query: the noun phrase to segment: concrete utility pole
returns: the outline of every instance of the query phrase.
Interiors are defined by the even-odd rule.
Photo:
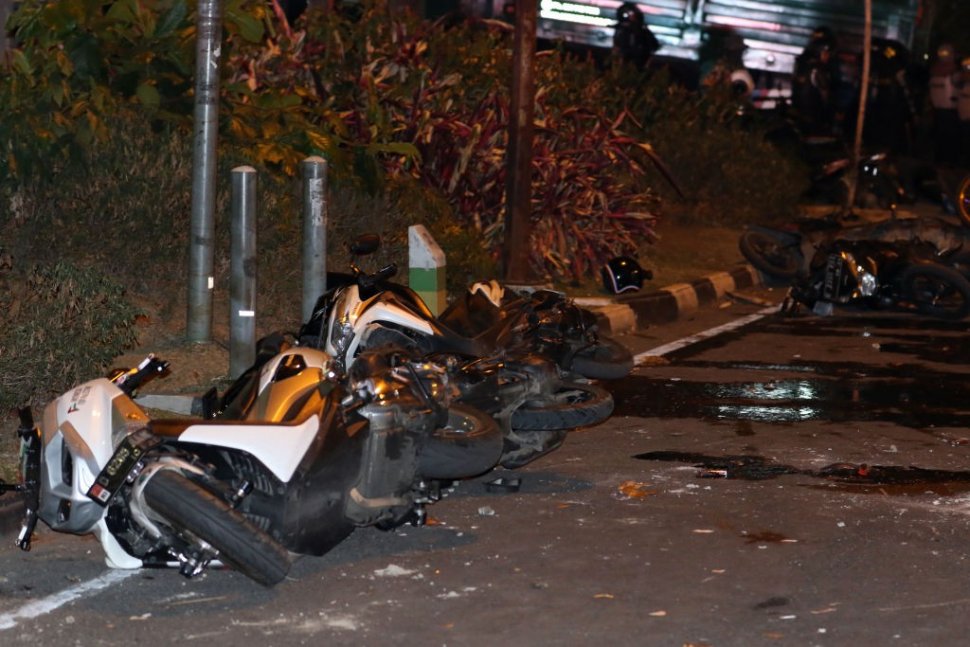
[[[197,8],[196,69],[194,125],[195,133],[189,258],[187,340],[195,342],[210,341],[212,322],[212,290],[214,286],[213,268],[216,153],[219,99],[219,62],[221,43],[221,11],[220,0],[199,0]]]
[[[505,280],[515,282],[528,282],[532,277],[529,263],[531,230],[531,204],[532,154],[535,88],[534,79],[537,4],[535,0],[515,0],[516,21],[514,35],[512,94],[511,101],[507,163],[505,232],[503,251],[503,264]]]
[[[851,213],[854,208],[858,184],[858,169],[861,151],[870,73],[871,61],[872,26],[872,0],[865,0],[865,17],[863,47],[863,65],[860,89],[859,106],[855,134],[847,202],[843,210],[845,214]]]

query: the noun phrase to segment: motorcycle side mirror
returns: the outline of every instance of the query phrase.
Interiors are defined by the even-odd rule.
[[[373,253],[379,249],[380,245],[380,235],[373,233],[367,233],[359,236],[350,246],[350,253],[356,256],[368,255]]]

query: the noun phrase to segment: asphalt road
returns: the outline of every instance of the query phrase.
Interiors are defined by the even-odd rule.
[[[190,582],[172,571],[111,572],[104,568],[100,546],[92,539],[42,532],[32,553],[20,553],[6,540],[0,550],[0,640],[5,644],[151,644],[179,642],[362,645],[885,645],[964,644],[966,631],[970,470],[965,341],[968,326],[889,316],[776,319],[755,302],[735,304],[624,338],[645,362],[632,377],[613,384],[618,410],[606,424],[573,433],[562,448],[527,467],[466,482],[431,509],[431,525],[388,532],[362,528],[325,557],[299,559],[287,581],[268,591],[229,571],[215,571]],[[498,477],[522,479],[516,492],[490,492],[485,483]],[[721,332],[678,345],[677,340],[716,327]],[[661,357],[649,351],[662,345],[671,351]],[[746,325],[732,329],[731,322],[745,317]]]

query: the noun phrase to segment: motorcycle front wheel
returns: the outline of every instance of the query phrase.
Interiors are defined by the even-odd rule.
[[[216,549],[220,560],[257,582],[267,587],[275,585],[284,579],[291,566],[288,552],[268,535],[248,522],[243,516],[218,497],[174,470],[164,469],[154,474],[145,486],[144,493],[146,504],[177,532],[186,533],[189,540],[197,539],[206,542]]]
[[[959,184],[956,194],[956,211],[961,220],[964,225],[970,225],[970,174],[968,174]]]
[[[739,248],[744,257],[758,270],[776,278],[785,279],[795,278],[801,268],[801,253],[797,246],[785,242],[763,231],[749,229],[742,233],[739,240]]]
[[[626,347],[607,337],[601,335],[595,344],[576,353],[573,358],[568,369],[587,378],[610,380],[626,377],[632,369],[634,364],[632,355]]]
[[[539,401],[526,402],[512,413],[510,422],[513,430],[556,430],[569,429],[597,424],[607,419],[612,412],[614,404],[612,396],[609,392],[595,385],[574,383],[563,383],[550,398]]]
[[[903,298],[913,304],[920,313],[945,319],[958,320],[966,318],[970,313],[970,282],[958,271],[952,268],[933,264],[912,265],[905,269],[900,276],[900,284]]]
[[[473,407],[462,404],[454,403],[449,406],[447,426],[434,431],[419,452],[418,471],[424,478],[444,480],[460,479],[479,475],[491,469],[497,464],[503,449],[503,439],[501,431],[491,416]]]

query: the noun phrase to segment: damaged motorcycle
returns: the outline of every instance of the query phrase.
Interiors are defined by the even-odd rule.
[[[499,424],[506,440],[500,464],[508,468],[519,467],[559,447],[570,429],[600,423],[612,414],[613,400],[609,392],[564,369],[564,364],[588,374],[618,376],[628,373],[633,364],[629,351],[611,340],[598,338],[583,310],[551,292],[511,298],[503,304],[499,284],[491,283],[468,293],[467,298],[436,319],[415,291],[389,280],[397,271],[392,264],[369,275],[352,262],[353,275],[345,275],[318,300],[311,317],[302,327],[297,337],[301,346],[324,349],[339,366],[353,366],[361,349],[395,346],[445,367],[459,392],[457,400],[489,413]],[[356,241],[351,250],[354,257],[374,252],[379,244],[379,237],[367,234]],[[457,333],[446,321],[466,330],[481,331],[476,337]]]
[[[915,311],[925,315],[954,320],[965,319],[970,312],[970,281],[956,269],[935,261],[935,251],[928,246],[904,241],[836,240],[821,245],[813,256],[807,274],[795,281],[781,310],[786,313],[797,312],[799,305],[809,306],[816,314],[829,315],[835,306],[858,306],[879,309],[895,309]]]
[[[424,523],[426,505],[440,498],[440,480],[474,476],[494,467],[502,448],[502,436],[489,416],[464,405],[451,406],[439,372],[390,354],[365,354],[348,377],[333,373],[329,356],[318,350],[305,348],[277,357],[250,376],[263,386],[248,404],[253,415],[241,420],[150,419],[132,398],[135,388],[167,369],[167,364],[151,356],[136,368],[82,384],[46,406],[41,426],[34,426],[29,410],[23,410],[20,434],[24,444],[23,483],[2,488],[22,492],[27,516],[17,544],[28,551],[38,518],[57,531],[94,535],[100,540],[110,567],[175,566],[188,578],[199,574],[211,565],[226,564],[267,587],[280,582],[290,569],[292,554],[323,555],[360,526],[388,529],[404,523]]]

